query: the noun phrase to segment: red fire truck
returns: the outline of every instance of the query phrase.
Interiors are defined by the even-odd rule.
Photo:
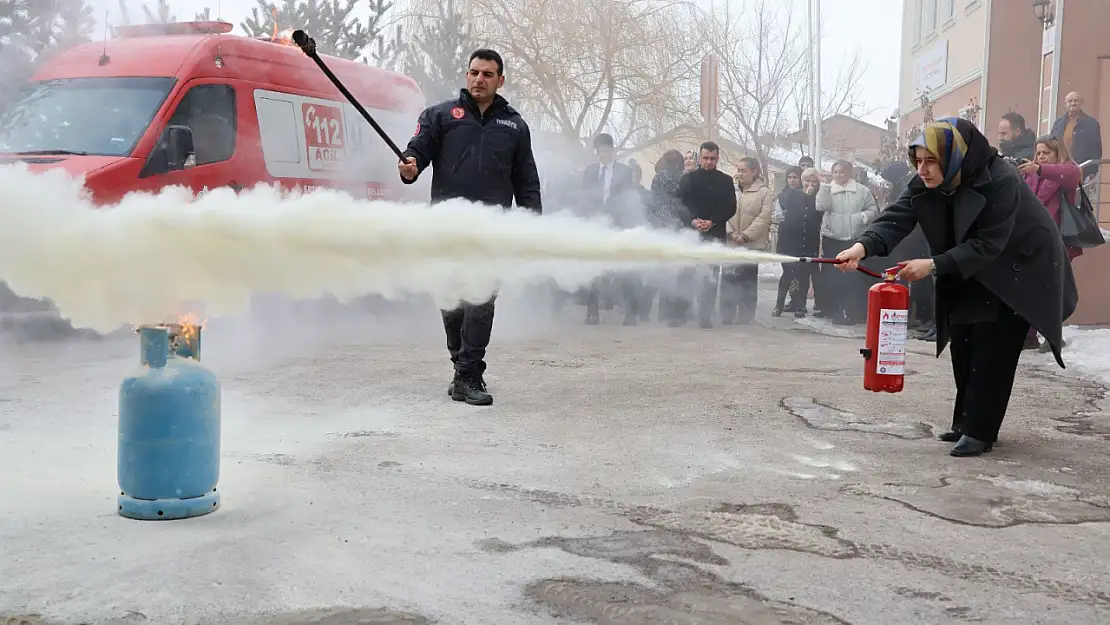
[[[313,62],[285,37],[249,38],[228,34],[234,26],[225,22],[187,22],[116,27],[117,38],[84,44],[60,54],[38,70],[7,111],[0,135],[0,164],[23,161],[35,169],[58,167],[86,178],[86,185],[97,203],[112,203],[131,191],[156,191],[165,186],[182,185],[198,190],[229,186],[238,189],[261,183],[278,183],[287,188],[333,187],[371,198],[420,198],[422,191],[400,184],[393,153]],[[323,56],[328,66],[396,142],[411,136],[425,99],[410,77],[347,60]]]

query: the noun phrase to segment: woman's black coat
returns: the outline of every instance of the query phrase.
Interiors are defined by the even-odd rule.
[[[651,225],[657,228],[679,229],[687,226],[691,220],[689,213],[679,196],[679,181],[682,174],[663,170],[655,174],[650,186],[651,198],[649,206],[649,221]]]
[[[802,191],[788,186],[778,196],[779,205],[783,212],[783,220],[778,229],[777,252],[784,255],[813,257],[819,254],[822,214],[815,207],[815,195],[808,195]]]
[[[935,261],[937,276],[936,306],[937,356],[942,353],[949,340],[947,315],[952,306],[945,296],[950,281],[973,278],[1034,327],[1049,342],[1059,367],[1064,367],[1060,352],[1063,322],[1075,311],[1078,295],[1069,261],[1056,224],[1015,168],[1000,157],[992,156],[988,166],[969,184],[962,185],[952,194],[956,246],[945,250],[945,196],[941,191],[928,189],[916,175],[895,203],[882,212],[859,239],[868,256],[882,256],[894,249],[919,223]]]

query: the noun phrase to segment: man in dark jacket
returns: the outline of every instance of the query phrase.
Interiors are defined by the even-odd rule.
[[[1033,161],[1035,153],[1035,133],[1026,127],[1026,122],[1023,116],[1015,112],[1008,112],[1001,117],[998,127],[999,145],[999,152],[1002,156],[1013,159],[1019,162],[1025,160]]]
[[[1074,161],[1080,165],[1089,160],[1097,160],[1102,158],[1102,145],[1100,122],[1083,110],[1083,100],[1079,92],[1070,92],[1065,97],[1066,110],[1065,114],[1056,119],[1052,127],[1051,135],[1063,140]],[[1093,164],[1084,168],[1082,172],[1085,178],[1093,176],[1099,171],[1099,165]]]
[[[411,185],[427,167],[432,166],[431,200],[435,202],[457,198],[510,208],[515,197],[517,206],[540,213],[542,209],[540,180],[532,151],[529,128],[518,113],[496,92],[504,83],[504,65],[501,56],[494,50],[479,49],[470,56],[465,88],[457,98],[429,107],[420,114],[416,133],[409,143],[398,168],[402,181]],[[481,304],[462,303],[456,309],[442,312],[449,352],[455,371],[449,390],[452,399],[474,405],[493,404],[482,375],[487,367],[484,359],[493,325],[495,295]]]
[[[737,208],[737,199],[734,181],[729,175],[719,170],[720,148],[715,142],[706,141],[699,148],[699,167],[687,173],[679,180],[679,196],[689,212],[691,219],[688,226],[700,232],[703,241],[715,241],[724,244],[726,237],[726,222],[735,215]],[[684,272],[678,279],[687,285],[692,281],[697,295],[700,325],[704,328],[712,328],[712,312],[716,305],[716,266],[698,280],[695,272]],[[675,316],[671,321],[671,325],[679,325],[685,321],[685,316],[690,304],[688,300],[676,307]]]
[[[1020,356],[1030,325],[1046,337],[1061,368],[1062,323],[1074,312],[1079,297],[1065,249],[1055,222],[1013,166],[1004,162],[970,121],[949,117],[927,125],[921,137],[909,145],[918,174],[895,203],[882,212],[853,246],[839,255],[842,270],[852,270],[864,257],[884,255],[920,224],[933,256],[909,261],[899,275],[910,282],[936,276],[937,356],[950,341],[956,393],[951,430],[940,437],[943,441],[956,442],[950,453],[955,456],[975,456],[992,449],[1006,412]]]

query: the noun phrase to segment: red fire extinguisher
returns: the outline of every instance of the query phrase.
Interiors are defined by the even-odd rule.
[[[898,273],[905,265],[901,263],[880,273],[860,265],[856,270],[883,281],[869,288],[867,323],[865,347],[859,351],[864,358],[864,389],[875,392],[900,392],[904,389],[905,359],[908,330],[909,304],[909,288],[896,282]],[[842,264],[837,259],[800,257],[798,263]]]
[[[901,392],[904,387],[905,363],[909,314],[909,288],[896,282],[900,266],[884,270],[882,275],[883,281],[871,287],[868,293],[868,307],[865,346],[860,351],[864,358],[864,389],[876,392]]]

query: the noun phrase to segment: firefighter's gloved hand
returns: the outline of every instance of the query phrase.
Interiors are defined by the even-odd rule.
[[[901,264],[901,268],[898,274],[898,277],[909,282],[917,281],[930,275],[933,263],[932,259],[915,259]]]
[[[853,246],[839,253],[836,257],[838,264],[835,266],[842,271],[855,271],[858,267],[859,263],[867,255],[864,246],[857,242]]]

